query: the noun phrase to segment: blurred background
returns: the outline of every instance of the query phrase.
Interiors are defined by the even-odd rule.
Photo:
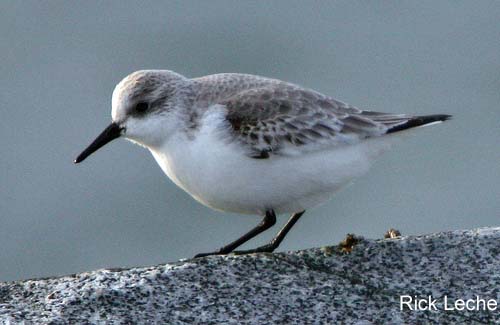
[[[342,191],[326,204],[310,210],[289,234],[279,250],[294,250],[338,243],[348,232],[379,239],[392,226],[406,235],[500,225],[500,3],[495,1],[331,2],[278,1],[270,2],[199,1],[153,2],[59,2],[11,1],[0,4],[1,65],[0,128],[0,281],[65,274],[99,268],[159,264],[219,248],[259,223],[260,217],[215,212],[197,203],[165,177],[148,151],[123,140],[113,142],[78,166],[71,162],[110,121],[111,97],[115,84],[132,71],[147,68],[170,69],[190,77],[223,72],[242,72],[279,78],[317,90],[358,107],[380,111],[423,114],[446,113],[455,115],[451,122],[417,131],[380,159],[370,173]],[[243,247],[250,248],[267,242],[289,216],[280,216],[279,224]]]

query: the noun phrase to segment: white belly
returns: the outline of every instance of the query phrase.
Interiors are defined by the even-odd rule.
[[[366,172],[374,158],[389,146],[389,137],[371,139],[357,144],[292,156],[271,155],[270,159],[255,159],[247,157],[235,141],[228,145],[209,129],[198,133],[195,139],[190,140],[181,135],[172,138],[160,148],[150,150],[163,171],[179,186],[201,203],[214,209],[231,212],[263,215],[267,209],[273,209],[277,214],[299,212],[323,202],[331,197],[333,193],[356,177]]]

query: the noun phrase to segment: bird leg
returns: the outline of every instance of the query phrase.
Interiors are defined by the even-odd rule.
[[[265,215],[262,221],[258,225],[242,236],[236,240],[214,252],[206,253],[201,253],[196,255],[195,258],[207,256],[212,255],[223,255],[228,254],[238,247],[259,234],[273,226],[276,222],[276,216],[274,210],[268,210]]]
[[[271,253],[278,247],[283,240],[286,235],[304,213],[306,211],[301,211],[293,214],[282,229],[278,233],[268,244],[258,247],[254,249],[238,251],[232,252],[237,255],[265,252]]]

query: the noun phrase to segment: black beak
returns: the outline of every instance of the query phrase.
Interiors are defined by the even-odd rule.
[[[124,128],[121,127],[117,124],[113,122],[77,157],[74,161],[75,164],[79,163],[86,159],[90,155],[97,150],[116,138],[120,137]]]

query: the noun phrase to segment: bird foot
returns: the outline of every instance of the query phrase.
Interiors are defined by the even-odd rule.
[[[227,254],[241,255],[257,253],[271,253],[276,249],[275,245],[271,244],[267,244],[262,246],[261,246],[254,249],[244,250],[233,251],[229,251],[225,250],[222,247],[220,250],[213,252],[205,253],[201,253],[194,256],[194,258],[204,257],[208,256],[217,255],[229,255]]]
[[[268,244],[261,246],[254,249],[244,250],[237,251],[233,251],[233,254],[237,255],[241,255],[257,253],[271,253],[277,248],[273,245],[271,244]]]
[[[194,258],[198,258],[203,257],[217,255],[226,255],[232,252],[231,251],[223,248],[222,248],[217,251],[206,253],[200,253],[195,255]]]

